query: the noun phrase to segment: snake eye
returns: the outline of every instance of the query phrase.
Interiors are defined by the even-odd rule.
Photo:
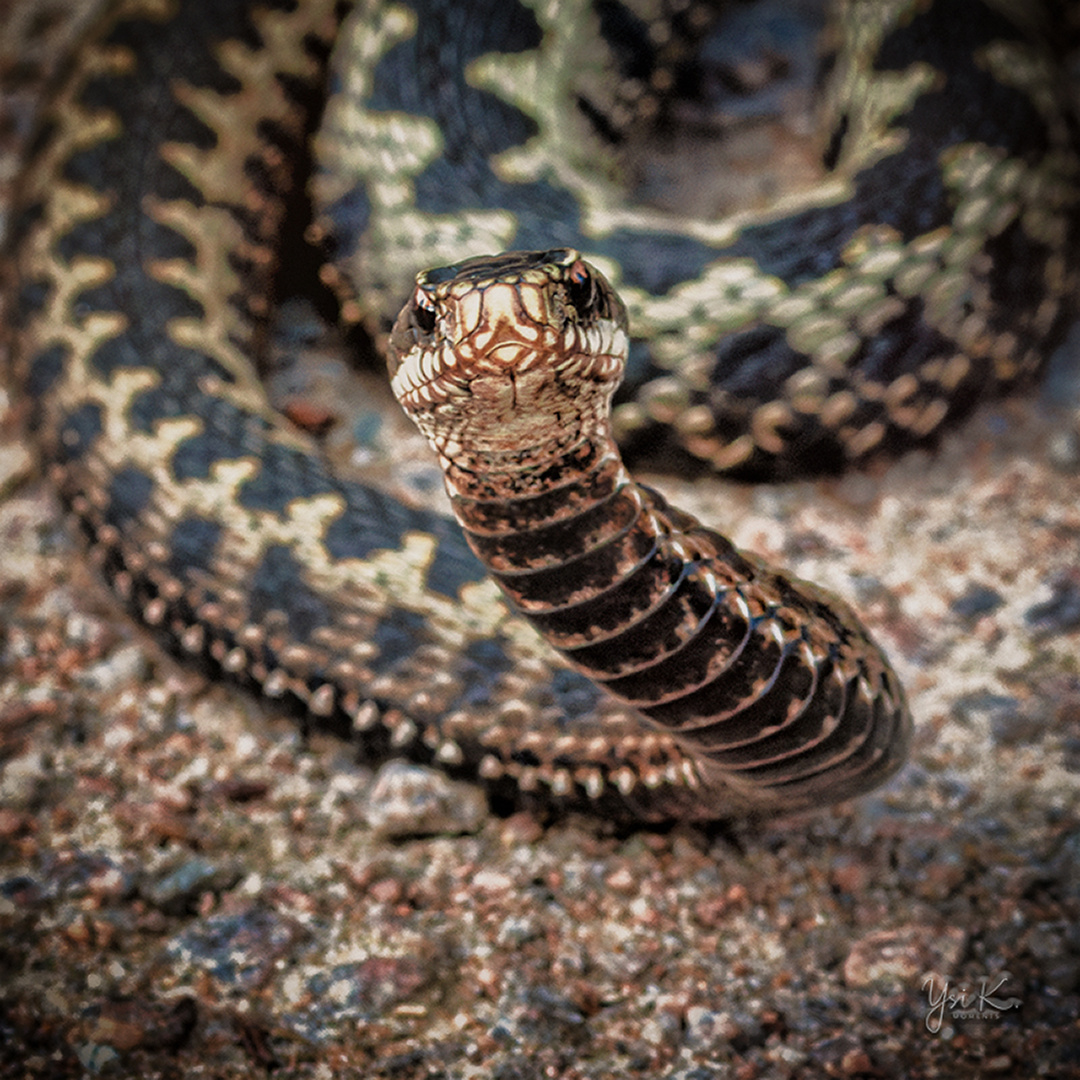
[[[584,317],[592,312],[596,305],[598,297],[598,292],[595,280],[588,267],[582,260],[578,259],[567,271],[565,279],[567,296],[580,318]]]
[[[423,290],[418,288],[414,293],[411,311],[413,325],[424,334],[429,334],[434,331],[436,323],[436,309]]]

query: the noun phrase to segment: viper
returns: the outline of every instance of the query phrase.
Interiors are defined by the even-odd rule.
[[[601,612],[579,606],[576,630],[544,609],[528,613],[562,638],[563,660],[519,617],[530,597],[512,588],[513,566],[494,560],[508,602],[451,520],[330,470],[317,445],[270,408],[256,370],[273,304],[278,237],[307,154],[315,87],[331,90],[315,146],[313,240],[329,258],[321,275],[382,348],[403,301],[416,333],[445,314],[438,273],[413,281],[423,266],[451,267],[479,312],[505,264],[487,259],[476,277],[468,257],[523,248],[510,270],[543,273],[525,291],[567,335],[624,334],[592,319],[627,309],[626,382],[613,401],[613,430],[630,453],[691,459],[756,479],[833,470],[928,439],[983,397],[1034,374],[1074,313],[1079,212],[1074,130],[1037,10],[971,0],[837,3],[809,81],[823,87],[816,134],[798,150],[814,164],[811,183],[732,210],[685,210],[689,188],[656,176],[651,151],[697,178],[701,130],[723,126],[724,47],[745,14],[744,5],[674,5],[658,23],[646,3],[359,3],[339,31],[336,2],[121,0],[79,50],[46,112],[21,180],[11,243],[14,381],[35,403],[34,427],[44,459],[117,592],[176,649],[346,732],[368,756],[406,755],[476,779],[515,803],[545,802],[652,821],[813,804],[861,792],[900,765],[910,729],[902,690],[880,651],[842,601],[766,567],[627,479],[606,435],[580,440],[562,493],[583,517],[596,499],[593,531],[564,524],[537,468],[518,470],[533,502],[513,554],[530,573],[546,573],[545,604],[575,554],[544,545],[624,532],[631,546],[664,537],[669,585],[721,633],[640,635],[663,591],[656,573]],[[743,724],[732,738],[687,734],[702,717],[659,715],[682,694],[702,691],[733,655],[745,666],[715,688],[712,714]],[[618,693],[633,652],[604,656],[604,634],[664,653],[649,692]],[[529,457],[528,414],[505,419]],[[507,339],[516,348],[532,323],[520,320]]]
[[[573,666],[679,739],[694,756],[703,786],[727,786],[747,800],[795,805],[860,793],[895,771],[904,759],[911,730],[904,695],[885,657],[843,601],[808,583],[775,572],[628,477],[608,423],[611,397],[623,377],[627,351],[627,315],[609,283],[573,250],[476,258],[422,275],[390,338],[393,391],[440,457],[454,513],[472,547],[513,604]]]

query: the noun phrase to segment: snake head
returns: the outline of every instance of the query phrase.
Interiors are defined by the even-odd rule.
[[[543,252],[518,252],[476,258],[421,273],[411,298],[398,317],[390,338],[389,365],[393,392],[438,452],[448,457],[461,444],[489,451],[529,450],[584,424],[606,423],[608,401],[623,376],[628,346],[626,309],[605,277],[570,248]]]

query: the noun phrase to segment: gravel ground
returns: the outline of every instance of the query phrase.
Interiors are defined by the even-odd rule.
[[[909,689],[918,730],[911,764],[883,791],[830,812],[715,828],[618,833],[594,818],[496,817],[475,789],[397,762],[372,771],[330,737],[302,738],[290,717],[173,662],[98,582],[29,453],[19,402],[0,401],[0,1056],[3,1077],[241,1077],[546,1078],[667,1077],[692,1080],[824,1077],[1080,1077],[1080,455],[1073,415],[1079,341],[1063,352],[1042,393],[986,409],[933,454],[834,482],[754,489],[664,482],[674,496],[751,547],[852,598],[891,654]],[[378,423],[369,401],[349,429],[355,445],[398,447],[396,423]],[[30,98],[22,84],[8,94],[2,138],[9,162],[24,133]],[[12,83],[13,16],[35,5],[28,0],[0,13],[0,78]],[[306,370],[336,380],[341,364],[319,351]],[[419,485],[428,467],[408,454],[402,486]]]

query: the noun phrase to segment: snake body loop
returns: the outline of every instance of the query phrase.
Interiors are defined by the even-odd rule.
[[[624,478],[606,440],[579,443],[561,508],[522,474],[519,511],[537,547],[497,539],[485,554],[520,606],[542,622],[574,663],[559,659],[505,602],[451,520],[331,472],[315,444],[270,408],[255,369],[270,309],[277,234],[296,182],[287,163],[302,154],[330,40],[340,58],[318,140],[317,237],[337,248],[330,284],[356,287],[344,310],[383,341],[417,270],[489,250],[575,248],[604,272],[627,301],[634,330],[626,389],[615,405],[616,432],[636,444],[672,441],[718,466],[774,475],[832,465],[928,436],[981,395],[1033,371],[1069,318],[1080,252],[1074,140],[1032,12],[1021,30],[980,0],[846,0],[821,158],[833,170],[804,197],[718,221],[689,220],[619,198],[619,163],[598,143],[606,77],[595,68],[659,70],[643,12],[618,7],[630,44],[606,41],[613,5],[559,3],[358,0],[340,33],[335,0],[118,0],[75,57],[48,110],[19,183],[10,248],[14,383],[36,403],[33,426],[46,462],[120,596],[174,648],[342,730],[369,756],[405,755],[478,780],[512,803],[575,806],[643,820],[722,817],[744,804],[782,806],[849,791],[842,770],[829,787],[829,734],[850,750],[857,732],[903,729],[900,692],[845,608],[821,613],[811,587],[790,587]],[[718,702],[745,719],[759,706],[776,754],[743,758],[742,737],[716,743],[707,723],[693,753],[582,673],[587,671],[676,731],[697,723],[671,706],[695,686],[691,668],[653,670],[684,683],[635,688],[633,625],[672,617],[664,633],[650,622],[649,649],[685,631],[659,593],[684,581],[679,603],[704,605],[746,643],[745,683]],[[574,545],[604,535],[625,513],[624,556],[649,561],[638,543],[701,545],[732,574],[711,593],[688,555],[650,570],[603,614],[549,610]],[[793,760],[765,681],[786,701],[812,704],[823,751],[812,776],[768,763]],[[602,634],[622,635],[627,654],[606,668]],[[893,767],[904,735],[875,748],[880,773]],[[594,516],[595,533],[561,521],[568,504]],[[483,509],[470,507],[469,530],[484,536]],[[743,778],[731,786],[710,753]],[[626,568],[606,566],[608,586]]]

